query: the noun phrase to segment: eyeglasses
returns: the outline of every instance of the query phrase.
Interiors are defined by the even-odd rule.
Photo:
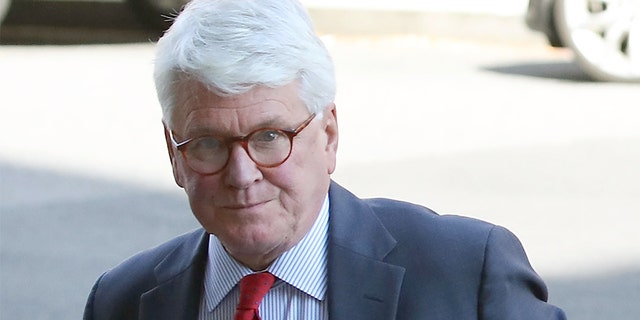
[[[291,155],[294,137],[310,124],[316,115],[315,112],[293,131],[271,128],[259,128],[242,137],[231,137],[225,139],[213,136],[204,136],[193,138],[180,142],[176,141],[172,131],[169,132],[173,144],[182,154],[191,169],[201,174],[208,175],[218,173],[226,167],[229,162],[232,143],[239,142],[252,160],[259,166],[268,168],[277,167],[286,161]]]

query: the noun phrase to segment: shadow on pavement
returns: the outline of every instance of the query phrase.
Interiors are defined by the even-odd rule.
[[[0,248],[1,274],[0,319],[80,319],[88,293],[99,275],[132,254],[198,227],[198,223],[192,216],[185,197],[178,193],[145,190],[134,186],[75,175],[22,167],[0,161],[0,219]]]
[[[96,278],[105,270],[138,251],[158,244],[198,226],[191,214],[184,196],[177,193],[163,192],[77,175],[24,167],[0,161],[1,185],[0,260],[2,264],[0,310],[0,319],[80,319],[87,295]],[[564,308],[571,319],[627,320],[640,313],[640,268],[589,278],[564,278],[548,279],[552,302]]]
[[[548,279],[547,283],[551,290],[551,298],[552,302],[562,307],[566,313],[568,319],[585,320],[625,320],[636,319],[640,314],[640,266],[634,269],[622,270],[588,278],[580,278]]]
[[[558,61],[560,62],[550,62],[534,62],[523,64],[492,66],[485,67],[483,70],[504,74],[523,76],[550,79],[561,80],[573,82],[595,82],[590,77],[586,75],[578,65],[574,62]]]

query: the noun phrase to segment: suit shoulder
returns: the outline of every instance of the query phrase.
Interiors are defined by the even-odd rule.
[[[420,256],[424,259],[434,258],[453,263],[466,260],[469,266],[473,265],[480,268],[483,260],[486,247],[493,231],[502,228],[490,223],[473,218],[456,215],[441,215],[423,206],[401,201],[385,199],[372,199],[367,201],[370,207],[378,219],[397,242],[396,254],[404,255],[410,259]]]
[[[132,272],[138,271],[143,272],[153,271],[153,268],[170,254],[176,250],[185,249],[189,250],[197,245],[202,239],[204,232],[201,228],[179,236],[178,236],[159,245],[139,252],[128,258],[106,273],[109,274],[116,274],[124,271],[130,278]]]
[[[376,215],[387,228],[392,229],[401,229],[407,231],[415,230],[417,232],[422,233],[429,231],[439,233],[447,233],[460,231],[467,233],[474,231],[483,234],[488,235],[495,226],[495,225],[488,222],[473,218],[459,215],[442,215],[426,207],[416,204],[403,201],[389,199],[377,198],[365,200]]]
[[[161,281],[156,273],[156,267],[174,255],[173,261],[182,262],[186,266],[188,257],[193,257],[197,255],[196,251],[202,251],[199,247],[205,235],[204,230],[200,229],[179,236],[155,247],[140,252],[128,258],[102,275],[95,284],[90,299],[95,309],[105,314],[136,314],[137,306],[141,294],[153,288]]]

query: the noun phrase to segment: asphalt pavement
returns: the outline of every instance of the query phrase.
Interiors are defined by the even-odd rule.
[[[363,196],[389,196],[421,203],[440,211],[471,215],[510,227],[522,239],[532,261],[549,285],[551,301],[565,309],[571,320],[630,320],[640,318],[640,241],[638,233],[640,140],[635,107],[628,104],[637,88],[626,85],[590,83],[570,61],[567,51],[548,51],[541,36],[526,29],[518,13],[491,14],[486,6],[479,10],[335,8],[314,5],[310,11],[337,61],[339,73],[339,116],[342,126],[339,166],[334,178]],[[122,3],[94,4],[67,2],[14,8],[0,30],[0,88],[2,103],[0,124],[5,133],[0,140],[0,319],[79,319],[90,287],[100,273],[132,254],[197,227],[183,193],[173,185],[169,164],[166,159],[151,78],[152,41],[159,33],[140,24]],[[450,91],[389,98],[382,92],[370,92],[383,81],[413,92],[436,88]],[[505,92],[504,97],[490,97],[492,102],[475,107],[476,97]],[[428,68],[430,88],[418,87],[421,68]],[[355,105],[371,103],[368,111],[351,110],[343,106]],[[454,95],[468,95],[460,105],[451,102]],[[408,53],[407,62],[393,59],[399,52]],[[462,70],[476,61],[485,69]],[[393,129],[393,134],[382,134],[381,123]],[[416,116],[409,119],[396,114],[413,111]],[[610,96],[624,97],[612,107]],[[375,146],[397,143],[392,150]],[[417,138],[398,140],[396,133]],[[500,1],[490,1],[496,13]],[[548,101],[541,97],[561,93]],[[510,65],[495,61],[517,61]]]

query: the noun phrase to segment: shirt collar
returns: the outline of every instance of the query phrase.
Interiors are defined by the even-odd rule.
[[[274,274],[277,278],[319,300],[324,300],[328,288],[327,267],[327,253],[329,210],[329,198],[327,194],[317,218],[312,227],[302,240],[292,248],[279,256],[266,270]],[[239,263],[227,253],[217,237],[210,235],[209,239],[208,260],[205,272],[204,291],[208,311],[213,310],[236,285],[245,276],[254,272],[250,269]]]

